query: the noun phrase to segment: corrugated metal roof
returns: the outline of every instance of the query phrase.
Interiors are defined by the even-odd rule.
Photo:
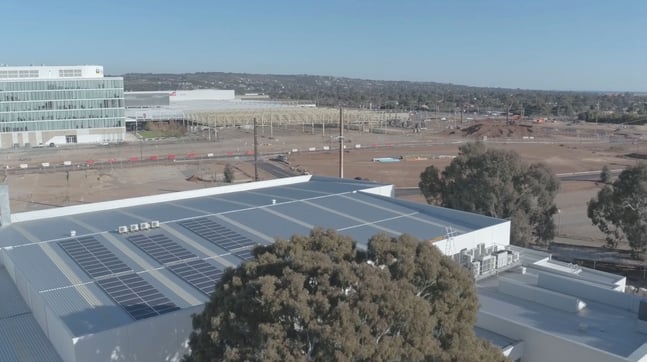
[[[23,300],[5,268],[0,268],[0,293],[2,293],[0,299],[0,320],[8,317],[26,313],[30,313],[30,310]]]
[[[7,362],[41,361],[46,362],[62,361],[43,332],[16,288],[5,268],[0,268],[0,361]]]
[[[14,361],[19,362],[29,361],[40,362],[53,362],[62,361],[57,353],[49,341],[42,332],[36,321],[31,314],[26,314],[0,320],[0,359],[4,362],[10,362]]]
[[[227,250],[204,239],[180,224],[180,221],[203,216],[256,243],[267,244],[278,238],[286,239],[295,234],[308,234],[312,227],[332,228],[355,239],[361,247],[370,237],[379,233],[397,235],[406,232],[422,239],[444,235],[446,225],[460,232],[473,231],[472,226],[494,225],[504,221],[471,214],[455,216],[449,211],[362,192],[357,192],[383,185],[360,181],[314,177],[295,183],[287,183],[283,180],[281,185],[221,194],[204,194],[198,198],[187,192],[186,198],[157,202],[153,199],[147,204],[129,202],[133,206],[108,208],[98,211],[55,217],[19,222],[0,229],[0,247],[6,247],[6,255],[54,313],[62,319],[74,336],[102,331],[133,322],[126,313],[110,299],[60,247],[58,241],[70,238],[70,231],[75,230],[77,236],[90,234],[131,269],[148,281],[181,309],[206,302],[206,296],[176,276],[116,231],[119,226],[155,220],[162,222],[162,227],[148,233],[162,234],[203,259],[211,259],[223,268],[236,265],[242,261]]]

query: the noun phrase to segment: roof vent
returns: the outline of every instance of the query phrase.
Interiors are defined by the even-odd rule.
[[[6,226],[11,224],[10,202],[8,185],[4,184],[0,184],[0,226]]]
[[[642,300],[639,302],[638,319],[643,321],[647,321],[647,301],[643,300]]]

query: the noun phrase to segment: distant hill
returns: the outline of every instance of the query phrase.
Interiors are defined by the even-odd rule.
[[[123,75],[127,91],[175,90],[212,88],[221,89],[234,89],[237,94],[253,93],[266,94],[273,99],[310,101],[322,106],[335,106],[342,104],[349,107],[378,109],[425,110],[448,112],[484,113],[488,111],[506,112],[533,117],[565,117],[592,120],[596,115],[601,123],[605,115],[615,114],[615,118],[644,119],[646,97],[629,93],[606,94],[593,92],[544,91],[479,87],[430,82],[388,81],[357,79],[327,76],[301,75],[280,75],[210,72],[206,73],[165,74],[130,73]]]

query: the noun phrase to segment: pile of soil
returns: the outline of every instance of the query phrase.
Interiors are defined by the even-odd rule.
[[[195,175],[192,175],[186,179],[186,181],[193,182],[207,182],[207,180],[205,180],[202,178]]]
[[[463,137],[472,137],[481,138],[485,136],[489,138],[497,138],[501,137],[508,138],[519,138],[533,136],[533,125],[509,125],[494,123],[479,123],[461,130]]]

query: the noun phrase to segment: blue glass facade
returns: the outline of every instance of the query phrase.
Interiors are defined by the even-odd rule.
[[[0,133],[15,132],[46,131],[107,128],[125,128],[125,118],[123,84],[123,78],[100,78],[88,79],[78,78],[76,79],[54,79],[0,80]]]

